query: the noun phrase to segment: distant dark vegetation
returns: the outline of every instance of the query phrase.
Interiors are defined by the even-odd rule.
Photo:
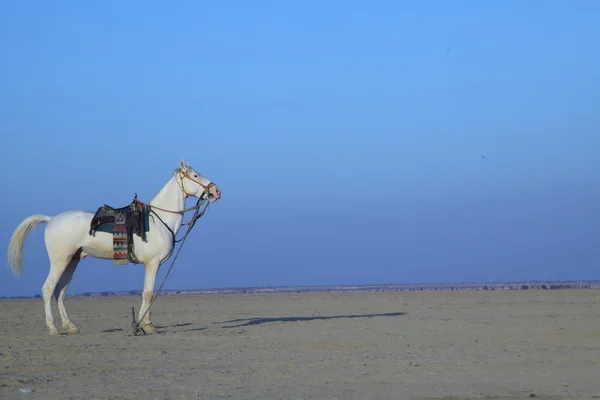
[[[290,293],[331,292],[388,292],[411,291],[463,291],[472,290],[495,291],[518,290],[554,290],[577,289],[600,289],[600,281],[582,281],[548,282],[529,281],[523,282],[465,283],[431,284],[387,284],[363,285],[302,286],[270,287],[250,287],[182,290],[167,290],[161,291],[160,295],[174,296],[179,295],[224,294]],[[141,296],[142,290],[131,290],[127,291],[117,291],[85,292],[71,297],[101,297],[124,296]],[[33,296],[15,296],[11,297],[3,296],[0,299],[14,299],[41,298],[40,293]]]
[[[572,285],[566,284],[554,284],[528,285],[524,284],[519,287],[510,290],[530,290],[528,289],[537,290],[548,290],[571,289],[591,289],[593,285],[589,284],[585,285],[585,284]],[[483,286],[482,290],[495,290],[495,287],[491,287],[487,286]]]

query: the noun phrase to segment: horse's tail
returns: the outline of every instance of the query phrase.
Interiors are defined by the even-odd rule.
[[[8,249],[8,262],[15,276],[20,277],[22,269],[24,241],[26,237],[35,227],[41,223],[50,221],[51,217],[44,215],[32,215],[21,222],[14,232],[11,238]]]

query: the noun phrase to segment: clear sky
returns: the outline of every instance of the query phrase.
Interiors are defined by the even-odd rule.
[[[95,210],[102,205],[124,206],[137,192],[141,200],[150,200],[171,175],[182,157],[221,188],[224,195],[195,227],[165,287],[170,289],[263,285],[394,283],[514,280],[600,279],[600,2],[594,1],[279,1],[142,1],[69,1],[0,3],[0,157],[1,191],[0,236],[5,255],[11,233],[24,218],[35,213],[54,215],[69,209]],[[111,261],[85,260],[80,264],[68,292],[142,289],[143,265],[113,266]],[[7,267],[0,269],[0,296],[39,294],[49,269],[41,225],[25,243],[23,277],[17,280]],[[159,271],[157,286],[167,269]]]

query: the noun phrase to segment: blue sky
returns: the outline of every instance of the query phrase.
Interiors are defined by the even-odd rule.
[[[54,215],[69,209],[95,210],[103,204],[126,205],[135,193],[148,201],[168,179],[182,157],[222,188],[223,196],[197,224],[165,286],[172,289],[262,285],[393,283],[458,281],[600,279],[600,134],[600,24],[600,3],[593,1],[419,1],[197,2],[118,1],[96,2],[59,1],[50,3],[3,2],[0,7],[0,131],[4,138],[0,151],[0,172],[3,189],[0,235],[6,251],[11,233],[23,218],[35,213]],[[142,289],[143,265],[113,266],[111,262],[86,259],[79,267],[68,292]],[[0,296],[39,294],[49,269],[41,227],[26,241],[22,279],[14,278],[8,268],[0,268]]]

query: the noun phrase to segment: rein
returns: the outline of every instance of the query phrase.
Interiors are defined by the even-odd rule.
[[[195,206],[184,209],[180,211],[176,211],[164,209],[147,204],[150,207],[150,211],[159,219],[172,235],[173,241],[173,247],[167,259],[171,256],[176,243],[181,242],[181,243],[158,289],[154,294],[144,314],[140,317],[139,321],[136,321],[135,312],[135,307],[132,307],[132,325],[134,337],[141,334],[139,333],[147,334],[141,326],[141,322],[150,310],[152,305],[158,296],[164,284],[176,261],[185,241],[196,223],[206,212],[210,203],[205,195],[209,192],[210,187],[214,185],[212,182],[208,185],[204,185],[191,178],[186,172],[184,176],[206,189],[199,197]],[[188,226],[187,230],[182,238],[177,240],[173,231],[152,208],[155,208],[161,211],[171,213],[184,215],[185,212],[194,210],[194,213],[189,222],[182,224],[182,226]],[[183,183],[183,176],[181,176],[182,183],[180,186],[186,197],[191,196],[184,190]],[[204,202],[206,202],[201,212],[200,210]],[[138,203],[146,204],[140,201]]]

